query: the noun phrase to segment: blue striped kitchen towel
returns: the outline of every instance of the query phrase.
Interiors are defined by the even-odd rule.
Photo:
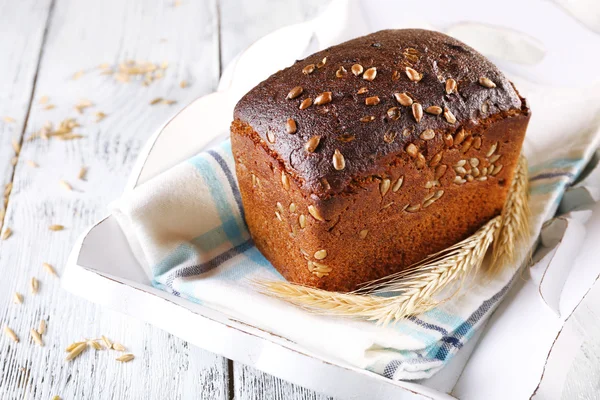
[[[221,311],[244,322],[289,339],[316,353],[373,371],[392,379],[418,379],[430,377],[447,363],[483,325],[511,286],[517,269],[508,269],[492,282],[475,280],[466,292],[430,311],[386,327],[377,326],[370,322],[337,317],[318,316],[258,293],[250,281],[283,279],[254,246],[244,221],[244,213],[236,180],[230,144],[227,140],[216,148],[203,152],[157,176],[123,196],[114,206],[113,210],[136,256],[156,286],[170,292]],[[589,114],[574,123],[565,121],[564,105],[551,100],[565,97],[548,95],[548,90],[539,90],[529,95],[534,112],[525,148],[530,164],[532,223],[537,236],[543,222],[554,214],[564,190],[578,175],[598,145],[598,125]],[[552,113],[548,120],[536,119],[536,114]],[[559,113],[564,120],[554,120]]]

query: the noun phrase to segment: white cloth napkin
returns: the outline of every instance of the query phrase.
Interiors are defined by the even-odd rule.
[[[477,281],[465,293],[422,315],[405,320],[391,326],[381,327],[369,322],[335,317],[318,316],[255,292],[251,279],[283,279],[254,246],[243,219],[244,214],[237,186],[230,146],[227,141],[218,147],[199,154],[159,175],[128,193],[113,206],[113,210],[137,257],[157,287],[221,311],[247,323],[286,338],[324,356],[344,361],[394,379],[419,379],[429,377],[442,368],[485,322],[510,287],[517,269],[507,270],[494,281],[482,284]],[[579,174],[598,145],[598,118],[600,114],[600,92],[596,86],[580,90],[554,89],[537,87],[521,82],[517,85],[528,98],[533,114],[525,145],[525,152],[530,162],[532,225],[538,233],[543,222],[554,214],[564,190]]]

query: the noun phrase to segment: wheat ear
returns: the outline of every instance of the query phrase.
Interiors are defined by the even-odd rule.
[[[528,174],[527,161],[525,157],[521,156],[511,184],[509,192],[501,214],[502,218],[500,227],[497,231],[493,246],[492,259],[488,274],[493,277],[505,267],[509,265],[514,265],[518,258],[522,255],[524,251],[528,251],[527,243],[530,233],[530,228],[529,224],[530,216],[528,182]]]
[[[500,217],[495,217],[478,230],[475,234],[451,247],[426,259],[410,268],[405,272],[386,277],[384,281],[373,282],[362,288],[359,292],[351,293],[330,292],[281,281],[256,282],[262,293],[281,299],[315,313],[362,318],[375,321],[382,325],[424,312],[438,305],[442,300],[434,300],[435,297],[453,284],[460,283],[467,277],[478,270],[500,224]],[[380,297],[373,294],[394,292],[399,294],[392,297]]]

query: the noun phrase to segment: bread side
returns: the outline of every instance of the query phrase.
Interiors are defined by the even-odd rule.
[[[293,282],[329,290],[344,291],[354,290],[362,283],[392,274],[471,235],[483,224],[501,212],[520,153],[521,140],[505,141],[507,131],[520,138],[524,137],[529,115],[519,115],[484,124],[485,130],[453,135],[453,146],[440,145],[435,154],[442,154],[427,159],[425,167],[419,169],[408,155],[388,164],[384,173],[365,178],[352,191],[323,199],[313,195],[307,196],[288,175],[281,162],[253,140],[252,126],[237,122],[232,125],[232,146],[236,160],[236,168],[249,228],[258,248],[287,279]]]

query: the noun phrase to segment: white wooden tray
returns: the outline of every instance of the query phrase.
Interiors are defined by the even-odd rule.
[[[113,217],[107,216],[82,236],[75,245],[62,279],[66,289],[89,300],[151,323],[198,346],[292,382],[323,393],[349,399],[438,399],[523,398],[546,393],[560,393],[566,372],[579,340],[570,330],[560,331],[568,316],[557,315],[540,297],[541,283],[535,279],[523,280],[509,296],[483,333],[484,339],[478,347],[476,337],[442,371],[432,378],[418,382],[396,382],[309,351],[300,344],[250,325],[216,310],[187,301],[154,288],[133,255],[125,237]],[[126,190],[130,190],[170,167],[227,137],[233,106],[239,97],[259,81],[305,54],[353,35],[389,26],[391,22],[382,9],[392,10],[399,7],[391,2],[381,2],[383,8],[370,13],[362,2],[334,1],[329,9],[316,20],[283,28],[258,41],[232,63],[224,74],[219,91],[196,100],[156,132],[140,155]],[[541,65],[561,51],[566,52],[562,47],[551,52],[530,33],[532,40],[509,35],[509,39],[528,50],[523,58],[512,53],[498,54],[499,62],[543,82],[549,80],[560,66],[553,64]],[[548,10],[549,23],[577,24],[545,2],[532,0],[531,4]],[[473,36],[468,24],[449,24],[450,19],[430,21],[438,28],[454,29],[454,33],[465,38]],[[592,273],[574,291],[572,304],[577,305],[595,280]],[[406,21],[419,13],[403,2],[401,17],[394,22],[395,26],[413,25]],[[519,25],[500,13],[494,17],[486,16],[486,22]],[[273,54],[279,55],[269,68],[253,69],[256,60],[272,59]],[[520,2],[519,9],[525,14],[535,15],[540,10]],[[455,4],[447,17],[459,21],[461,9]],[[547,273],[558,266],[547,260],[538,268]],[[546,291],[560,298],[563,285],[556,285]],[[582,37],[589,34],[579,25],[573,32]],[[600,207],[592,215],[600,225]],[[549,35],[550,24],[537,33]],[[471,5],[463,14],[474,18]],[[587,62],[580,69],[592,68],[594,61]],[[515,67],[511,57],[522,63]],[[532,356],[523,359],[524,351]],[[439,7],[446,8],[445,3],[440,1]]]

